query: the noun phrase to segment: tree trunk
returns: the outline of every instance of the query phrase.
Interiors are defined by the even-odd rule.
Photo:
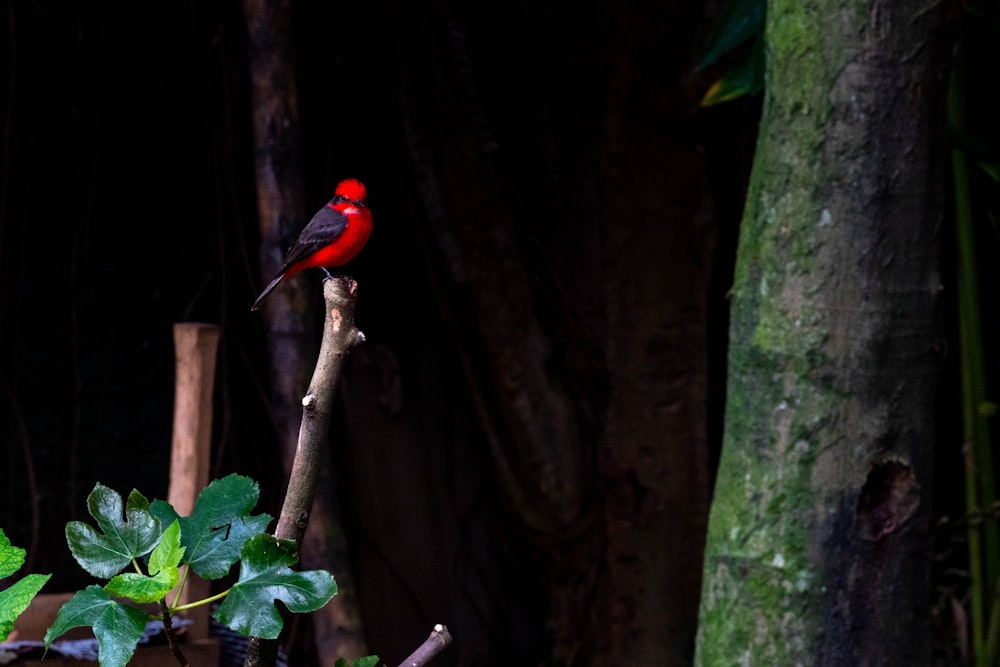
[[[243,9],[248,31],[255,172],[260,233],[260,258],[262,286],[272,278],[280,267],[285,253],[307,220],[300,153],[299,119],[295,64],[291,41],[290,9],[288,0],[246,0]],[[267,297],[262,309],[271,364],[272,408],[282,450],[281,457],[286,477],[290,470],[297,442],[301,410],[300,400],[308,383],[312,366],[318,352],[318,288],[308,289],[308,275],[301,275],[286,281]]]
[[[608,21],[606,98],[596,180],[600,207],[600,283],[603,287],[606,367],[610,387],[602,446],[602,469],[605,491],[601,592],[587,643],[589,654],[582,664],[683,666],[690,665],[700,587],[701,546],[706,527],[710,487],[706,433],[708,309],[707,293],[714,239],[714,212],[709,194],[704,157],[695,137],[698,82],[675,76],[657,45],[669,44],[676,58],[685,55],[702,7],[619,3]],[[636,99],[655,104],[656,113],[635,113]]]
[[[733,288],[725,433],[708,533],[697,646],[697,664],[929,665],[928,620],[930,559],[927,551],[935,390],[943,348],[936,309],[942,287],[938,271],[942,202],[939,164],[931,137],[941,137],[944,71],[943,4],[929,8],[901,2],[809,4],[775,0],[767,8],[768,73],[761,129],[742,228]]]

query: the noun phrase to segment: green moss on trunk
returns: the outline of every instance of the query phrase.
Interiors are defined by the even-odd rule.
[[[696,662],[701,665],[925,664],[921,632],[928,568],[919,539],[927,507],[920,494],[928,487],[936,358],[937,230],[941,214],[936,171],[928,155],[936,94],[944,88],[931,37],[942,16],[922,14],[903,3],[799,3],[776,0],[769,4],[767,92],[734,275],[725,432],[708,532]]]

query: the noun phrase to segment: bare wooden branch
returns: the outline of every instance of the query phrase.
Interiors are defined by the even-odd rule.
[[[335,388],[346,356],[355,345],[364,341],[364,335],[354,324],[357,295],[357,283],[350,278],[338,277],[323,281],[326,310],[323,334],[318,360],[306,394],[302,400],[303,412],[298,445],[284,502],[274,537],[301,542],[310,515],[323,456],[326,450],[327,434]]]
[[[422,667],[447,647],[451,643],[452,638],[446,626],[442,624],[436,624],[428,638],[409,656],[401,662],[399,667]]]
[[[326,313],[320,350],[313,376],[305,396],[302,400],[303,412],[297,448],[283,505],[274,535],[280,539],[292,540],[300,545],[308,523],[327,444],[327,434],[335,388],[347,355],[353,347],[364,340],[364,335],[354,324],[357,296],[357,282],[349,278],[337,277],[323,281]],[[243,667],[273,667],[277,654],[277,641],[252,637]]]

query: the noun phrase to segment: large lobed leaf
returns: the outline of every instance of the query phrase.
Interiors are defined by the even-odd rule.
[[[60,608],[54,623],[46,632],[44,640],[47,649],[54,639],[75,627],[91,626],[98,642],[100,667],[124,667],[131,658],[147,624],[147,614],[140,609],[115,602],[100,586],[92,585],[76,594]]]
[[[231,629],[245,635],[271,639],[277,638],[282,628],[282,619],[274,601],[279,600],[291,611],[297,613],[311,612],[324,606],[338,591],[332,574],[322,570],[297,572],[290,569],[296,562],[294,542],[277,539],[267,534],[260,534],[247,541],[243,549],[239,579],[212,616]]]
[[[181,542],[185,550],[182,562],[189,565],[200,576],[208,580],[222,578],[240,557],[241,550],[248,539],[265,531],[273,517],[266,514],[249,516],[259,499],[259,486],[253,479],[233,474],[212,482],[199,494],[191,515],[187,517],[180,517],[169,503],[157,500],[153,502],[152,511],[163,523],[180,520]]]
[[[0,591],[0,641],[4,641],[8,636],[13,628],[14,621],[29,605],[31,601],[52,575],[29,574],[6,588]],[[13,546],[1,528],[0,530],[0,579],[6,578],[21,568],[24,562],[25,550]]]
[[[98,482],[87,499],[89,513],[97,522],[102,533],[85,523],[77,521],[69,522],[66,527],[67,542],[75,559],[87,572],[98,578],[110,578],[130,564],[134,558],[147,554],[153,549],[160,537],[160,521],[149,513],[149,502],[136,489],[130,493],[123,510],[122,498],[118,493]]]

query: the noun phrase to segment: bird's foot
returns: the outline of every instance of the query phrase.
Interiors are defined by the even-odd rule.
[[[330,273],[326,268],[321,267],[325,274],[325,276],[323,279],[323,283],[329,280],[337,280],[346,285],[350,284],[354,280],[351,276],[343,274],[339,274],[335,275]]]

